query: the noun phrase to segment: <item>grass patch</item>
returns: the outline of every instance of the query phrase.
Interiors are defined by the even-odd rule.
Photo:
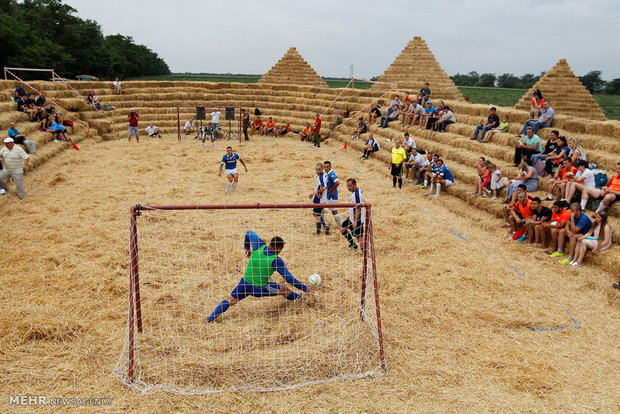
[[[592,96],[603,110],[607,118],[611,120],[620,120],[620,95],[610,95],[596,94]]]

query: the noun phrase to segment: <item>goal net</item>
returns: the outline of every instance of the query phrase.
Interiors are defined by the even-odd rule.
[[[386,369],[383,349],[371,210],[371,204],[338,204],[342,212],[357,206],[366,210],[363,239],[367,248],[354,250],[337,229],[329,235],[317,235],[312,209],[316,204],[176,206],[132,206],[130,240],[129,310],[125,344],[113,373],[127,386],[141,392],[166,391],[181,394],[211,393],[230,390],[273,391],[338,380],[352,380],[380,373]],[[241,281],[249,261],[245,250],[244,239],[248,231],[252,231],[268,244],[275,235],[284,239],[285,247],[278,256],[296,279],[307,285],[309,274],[320,274],[322,281],[313,294],[308,295],[288,284],[277,272],[270,280],[301,294],[301,299],[291,300],[283,296],[247,297],[231,307],[213,323],[208,323],[207,318]],[[326,214],[325,220],[335,228],[331,214]]]

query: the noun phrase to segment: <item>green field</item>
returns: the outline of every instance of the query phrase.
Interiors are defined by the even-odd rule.
[[[470,102],[474,103],[491,104],[501,106],[514,106],[527,90],[521,89],[487,88],[459,86],[459,89],[463,95],[468,97]],[[187,81],[224,82],[255,83],[260,79],[261,75],[204,75],[182,74],[172,74],[174,75],[143,77],[131,80]],[[594,97],[605,113],[608,119],[620,120],[620,96],[616,95],[609,95],[595,94]],[[349,79],[324,79],[330,88],[343,88],[349,83]],[[372,84],[368,82],[355,81],[355,89],[369,89]]]

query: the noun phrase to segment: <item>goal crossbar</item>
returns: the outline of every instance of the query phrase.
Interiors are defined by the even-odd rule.
[[[176,211],[199,210],[234,210],[303,209],[326,208],[326,204],[296,203],[254,203],[256,204],[190,205],[134,205],[130,207],[129,276],[128,324],[127,382],[130,386],[134,382],[135,370],[135,350],[137,333],[143,333],[143,323],[140,290],[140,285],[138,251],[138,219],[145,211]],[[373,289],[375,301],[378,346],[379,350],[379,366],[384,373],[387,369],[387,365],[384,351],[379,300],[379,296],[373,226],[371,216],[371,203],[342,203],[337,204],[338,208],[364,208],[366,212],[364,222],[366,231],[364,232],[363,267],[361,274],[361,298],[359,304],[359,318],[364,321],[366,302],[366,289]],[[371,280],[367,281],[370,275]]]

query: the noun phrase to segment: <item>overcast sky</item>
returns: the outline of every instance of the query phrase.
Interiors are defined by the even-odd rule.
[[[76,9],[80,17],[95,20],[100,24],[105,35],[121,33],[150,48],[167,62],[172,72],[265,73],[293,45],[321,76],[348,77],[351,63],[356,77],[367,78],[383,73],[408,42],[417,34],[424,39],[445,71],[451,75],[475,70],[479,73],[512,73],[517,75],[547,71],[563,57],[579,76],[593,70],[601,70],[606,80],[620,77],[620,0],[469,0],[436,2],[412,0],[324,0],[299,2],[294,0],[245,1],[151,0],[64,0]]]

